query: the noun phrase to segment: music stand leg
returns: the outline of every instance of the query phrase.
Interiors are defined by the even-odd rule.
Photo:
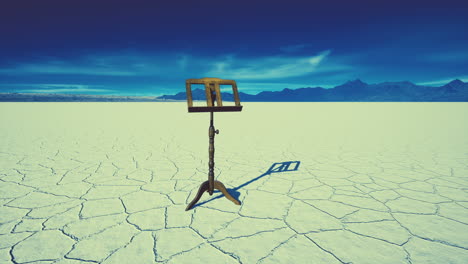
[[[196,196],[189,204],[186,208],[185,211],[187,211],[191,209],[199,200],[204,192],[209,190],[209,183],[208,181],[204,181],[200,186]]]
[[[214,181],[214,188],[222,192],[226,198],[230,200],[237,205],[239,205],[241,204],[240,201],[236,200],[233,196],[231,196],[225,187],[224,184],[219,181]]]

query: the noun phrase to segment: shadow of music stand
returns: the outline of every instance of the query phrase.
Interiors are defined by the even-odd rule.
[[[204,192],[207,191],[211,195],[213,194],[214,188],[222,192],[226,198],[240,206],[240,202],[230,195],[222,182],[214,180],[214,139],[215,133],[219,135],[219,130],[214,130],[213,119],[213,112],[224,112],[241,111],[242,109],[239,98],[236,82],[233,80],[225,80],[217,78],[202,78],[200,79],[186,79],[186,91],[188,107],[188,112],[210,112],[209,141],[209,164],[208,181],[203,182],[199,188],[196,196],[186,208],[186,211],[191,209],[199,200]],[[205,88],[207,106],[193,106],[191,84],[204,84]],[[223,106],[220,89],[220,85],[232,85],[233,93],[235,104],[234,106]]]

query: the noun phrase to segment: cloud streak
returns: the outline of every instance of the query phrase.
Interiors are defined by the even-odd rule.
[[[4,84],[1,86],[6,86],[19,87],[16,92],[35,93],[111,93],[116,92],[115,90],[102,88],[102,86],[98,85],[69,84],[13,84],[7,85],[9,84]]]
[[[103,89],[87,88],[74,89],[74,88],[61,88],[57,89],[31,89],[23,90],[20,92],[33,93],[57,93],[61,94],[66,93],[101,93],[106,92],[104,93],[110,92],[114,92],[114,90]]]
[[[73,58],[64,59],[60,58],[49,58],[39,62],[32,62],[18,63],[12,67],[6,68],[0,68],[0,74],[11,74],[15,75],[32,74],[55,75],[79,75],[102,76],[136,76],[153,75],[158,73],[178,70],[186,64],[187,58],[181,57],[177,63],[166,55],[152,55],[121,52],[112,54],[86,54]]]
[[[330,50],[326,50],[314,56],[304,57],[295,57],[273,56],[254,59],[240,59],[236,60],[231,56],[219,62],[213,63],[212,69],[205,74],[211,76],[224,76],[224,78],[229,78],[241,80],[249,79],[252,80],[264,80],[285,78],[301,76],[315,72],[320,64],[328,57],[331,51]]]
[[[436,80],[424,82],[419,82],[415,84],[421,85],[432,86],[439,86],[444,85],[456,79],[458,79],[464,82],[468,82],[468,76],[460,76],[458,77],[448,78],[446,79]]]
[[[33,74],[56,75],[87,75],[110,76],[131,76],[135,75],[133,71],[115,68],[89,64],[76,63],[76,62],[59,61],[55,60],[56,61],[50,61],[38,63],[26,63],[17,65],[11,68],[6,68],[0,69],[0,73],[7,74],[21,75],[24,74]]]

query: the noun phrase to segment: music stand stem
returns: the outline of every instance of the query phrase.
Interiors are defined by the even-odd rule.
[[[213,112],[210,112],[210,117],[209,138],[209,171],[208,175],[209,187],[208,191],[211,197],[214,189],[214,137],[214,133],[219,134],[219,130],[215,130],[214,127],[213,122]]]

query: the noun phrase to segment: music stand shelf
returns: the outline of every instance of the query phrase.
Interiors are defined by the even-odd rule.
[[[242,106],[220,106],[222,107],[215,106],[211,107],[205,106],[207,107],[188,107],[188,112],[227,112],[240,111],[242,110]]]

